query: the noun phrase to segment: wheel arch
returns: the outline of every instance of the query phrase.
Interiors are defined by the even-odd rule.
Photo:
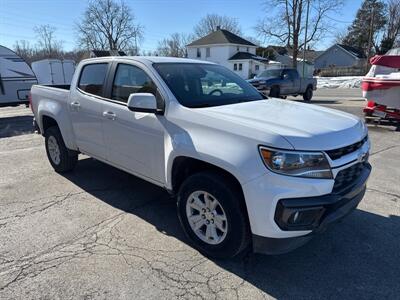
[[[71,133],[61,125],[66,123],[64,122],[65,123],[59,121],[57,117],[51,113],[47,112],[43,112],[40,114],[39,121],[39,125],[41,134],[44,136],[46,130],[51,127],[53,126],[57,126],[61,133],[61,135],[65,144],[67,148],[74,151],[78,150],[72,138],[71,137]]]
[[[249,222],[249,218],[243,189],[241,184],[238,178],[233,174],[229,171],[217,165],[199,159],[186,156],[178,156],[174,158],[172,163],[170,175],[171,185],[171,193],[176,194],[184,181],[184,180],[190,176],[196,173],[204,171],[214,171],[225,176],[236,186],[241,195],[242,203],[241,202],[242,207],[245,211],[246,218]]]

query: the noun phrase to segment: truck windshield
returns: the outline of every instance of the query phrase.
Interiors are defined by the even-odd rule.
[[[155,63],[153,65],[166,83],[179,102],[186,107],[194,108],[203,107],[224,105],[266,99],[256,89],[244,80],[234,73],[223,67],[218,65],[193,63]]]
[[[259,74],[257,77],[267,78],[277,78],[281,77],[282,71],[281,69],[269,69],[271,70],[266,70]]]

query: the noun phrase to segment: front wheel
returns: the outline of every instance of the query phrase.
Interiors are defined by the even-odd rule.
[[[237,185],[226,177],[226,175],[217,172],[207,171],[190,176],[182,185],[179,191],[177,204],[178,210],[178,215],[182,226],[186,234],[193,243],[195,248],[207,256],[215,258],[229,258],[243,254],[250,244],[250,231],[245,210],[242,194]]]
[[[270,97],[279,98],[280,96],[280,90],[279,86],[273,86],[270,91],[269,95]]]
[[[78,154],[69,150],[65,145],[60,131],[57,126],[49,127],[45,132],[45,144],[47,156],[50,163],[56,172],[61,173],[65,172],[70,171],[74,168],[77,162],[78,158]]]

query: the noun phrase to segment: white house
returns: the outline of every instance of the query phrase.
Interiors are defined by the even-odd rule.
[[[188,58],[197,59],[214,62],[224,66],[232,70],[245,79],[252,77],[261,71],[265,70],[268,63],[268,59],[256,55],[256,45],[226,30],[218,29],[217,30],[187,45],[187,50]]]

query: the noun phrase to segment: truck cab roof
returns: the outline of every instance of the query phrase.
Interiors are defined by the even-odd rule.
[[[91,58],[83,60],[82,62],[86,64],[86,63],[93,62],[107,62],[115,60],[121,61],[119,60],[129,60],[144,63],[142,64],[163,63],[189,63],[210,64],[214,64],[214,63],[206,61],[190,59],[186,58],[166,57],[156,56],[109,56],[107,57]]]

